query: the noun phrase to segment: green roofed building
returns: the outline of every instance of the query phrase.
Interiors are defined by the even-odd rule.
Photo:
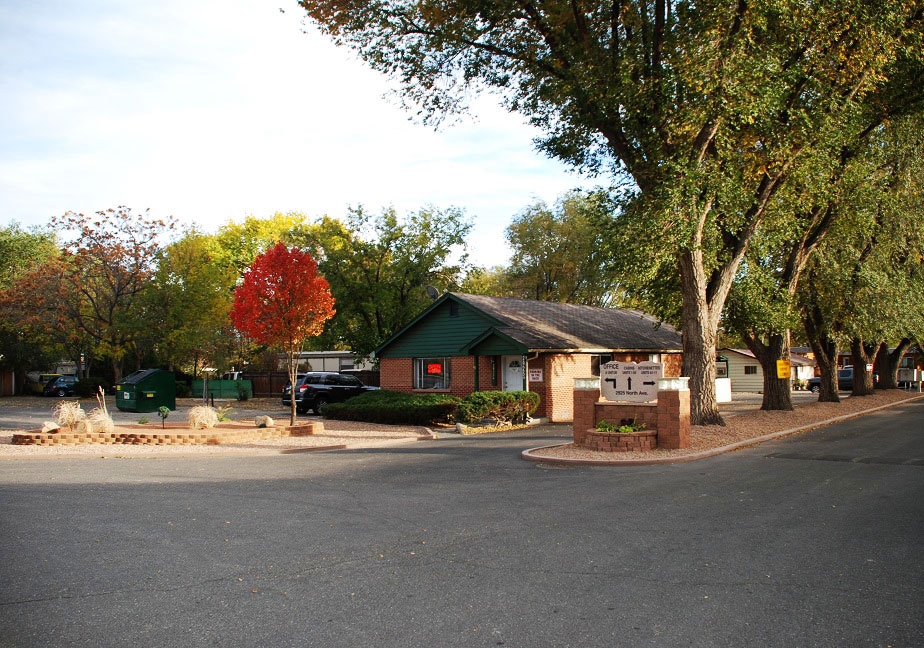
[[[446,292],[405,327],[381,345],[374,353],[380,362],[381,388],[399,391],[427,393],[442,392],[464,397],[475,391],[502,390],[527,390],[539,393],[541,400],[537,416],[559,423],[573,420],[573,379],[599,376],[600,364],[613,360],[627,362],[656,361],[664,363],[664,376],[679,376],[682,369],[682,342],[677,329],[639,311]]]

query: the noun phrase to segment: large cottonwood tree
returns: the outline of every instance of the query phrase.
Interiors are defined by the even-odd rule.
[[[873,376],[866,366],[877,363],[877,353],[886,352],[884,360],[893,383],[901,353],[889,356],[889,341],[906,347],[924,332],[924,305],[921,300],[924,278],[924,226],[920,223],[924,199],[920,179],[924,173],[924,133],[921,115],[894,121],[888,128],[879,129],[868,152],[864,156],[864,173],[837,195],[834,203],[843,214],[808,266],[811,279],[800,291],[799,298],[807,334],[822,372],[821,401],[838,401],[835,374],[838,349],[850,349],[854,368],[853,396],[869,394],[874,389]]]
[[[646,235],[670,251],[679,275],[685,373],[690,376],[693,423],[721,422],[714,389],[717,329],[734,278],[772,200],[805,153],[823,147],[833,151],[859,127],[853,119],[858,99],[881,90],[896,62],[921,56],[922,2],[912,0],[803,2],[795,0],[707,0],[703,1],[623,0],[588,2],[557,0],[300,0],[309,17],[337,42],[355,48],[370,65],[396,78],[408,103],[419,108],[423,121],[438,121],[443,115],[462,110],[473,89],[486,88],[497,93],[507,108],[525,115],[543,131],[539,148],[582,169],[633,178],[647,223]]]

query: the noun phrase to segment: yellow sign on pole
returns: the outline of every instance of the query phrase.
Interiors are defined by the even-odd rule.
[[[777,372],[777,379],[787,379],[791,377],[791,360],[776,360]]]

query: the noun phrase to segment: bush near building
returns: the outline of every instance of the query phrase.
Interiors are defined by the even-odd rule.
[[[325,406],[323,413],[326,418],[386,424],[407,425],[427,425],[451,422],[460,402],[459,398],[446,394],[412,394],[387,390],[376,390],[361,394],[341,403],[330,403]]]

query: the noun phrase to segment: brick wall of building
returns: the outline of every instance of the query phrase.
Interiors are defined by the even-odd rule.
[[[592,356],[588,354],[547,354],[549,369],[546,374],[550,377],[547,387],[547,416],[551,422],[569,422],[573,420],[573,394],[574,378],[581,378],[590,376],[592,372]]]
[[[475,359],[471,356],[451,357],[451,368],[450,393],[461,398],[467,396],[475,391],[475,367],[474,363]]]
[[[413,370],[412,358],[382,358],[380,361],[380,385],[382,389],[386,389],[404,392],[412,392]]]
[[[383,389],[407,392],[413,392],[413,360],[409,358],[383,358],[380,362],[380,382]],[[474,391],[474,358],[470,356],[462,356],[450,358],[450,394],[461,397],[466,396]],[[436,390],[426,390],[431,393]],[[490,373],[487,378],[490,382]]]
[[[479,391],[496,391],[502,389],[501,361],[499,356],[479,356],[478,360],[479,364]]]

